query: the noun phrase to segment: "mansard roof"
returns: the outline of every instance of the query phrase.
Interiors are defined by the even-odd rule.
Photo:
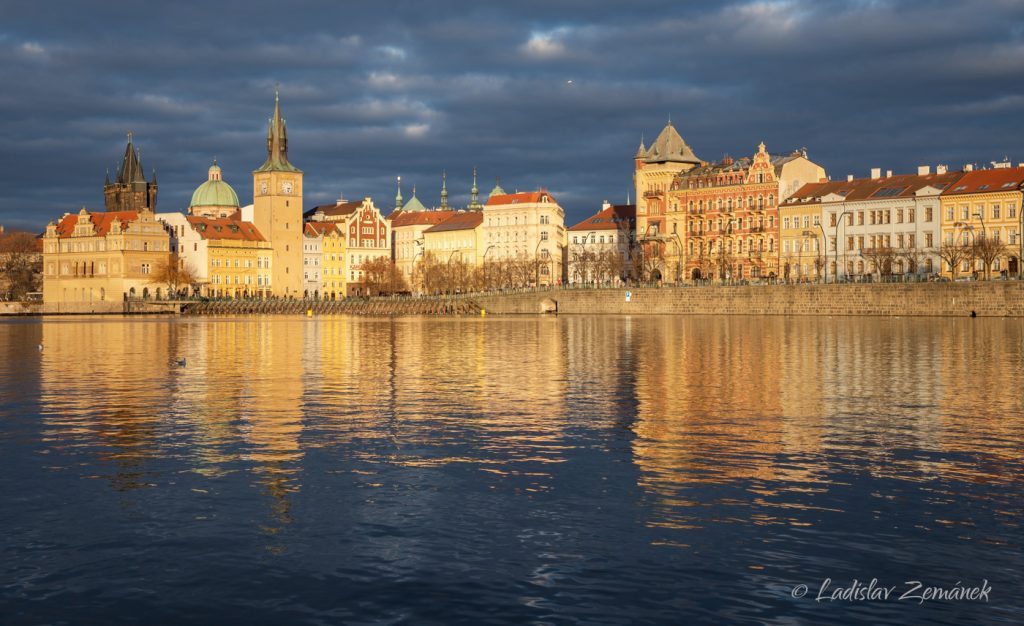
[[[233,240],[262,242],[266,240],[253,223],[223,218],[214,218],[194,216],[186,216],[187,220],[195,231],[199,234],[202,239],[211,240]]]
[[[840,197],[845,201],[881,200],[897,198],[913,198],[918,190],[928,187],[944,190],[952,188],[954,183],[964,174],[959,171],[940,174],[930,174],[924,175],[908,174],[874,178],[863,178],[850,180],[821,182],[806,184],[784,202],[781,206],[790,206],[809,203],[817,203],[827,196],[834,195]]]

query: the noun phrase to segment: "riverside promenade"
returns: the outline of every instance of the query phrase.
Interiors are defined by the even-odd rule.
[[[431,297],[390,297],[339,300],[210,301],[184,305],[182,312],[188,314],[277,313],[293,314],[311,311],[315,314],[398,315],[514,315],[552,313],[566,314],[659,315],[766,315],[789,316],[910,316],[933,317],[1024,317],[1024,281],[983,281],[982,282],[764,285],[730,286],[688,286],[531,289]]]
[[[574,287],[527,289],[438,296],[403,296],[328,300],[294,299],[250,300],[208,300],[103,302],[63,304],[59,309],[42,303],[4,303],[0,315],[97,314],[169,314],[214,315],[277,314],[332,314],[374,316],[452,316],[560,314],[664,315],[869,316],[946,317],[1008,317],[1024,319],[1024,280],[969,282],[810,284],[783,285],[705,286]]]

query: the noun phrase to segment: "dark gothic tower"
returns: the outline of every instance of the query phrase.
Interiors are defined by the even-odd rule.
[[[104,189],[105,206],[107,211],[136,211],[147,208],[152,211],[156,210],[157,193],[158,187],[154,170],[151,181],[146,181],[138,153],[132,142],[132,133],[128,133],[128,141],[122,163],[115,181],[111,183],[109,177],[105,180]]]

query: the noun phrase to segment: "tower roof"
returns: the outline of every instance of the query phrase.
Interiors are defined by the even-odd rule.
[[[666,162],[687,163],[699,165],[703,162],[696,156],[691,147],[687,144],[669,121],[647,151],[642,156],[647,163],[662,163]],[[642,157],[638,151],[638,158]]]
[[[256,172],[275,171],[302,172],[289,162],[287,154],[287,134],[285,122],[281,116],[279,101],[279,94],[275,91],[275,104],[273,118],[268,121],[267,148],[268,155],[264,164],[256,170]]]
[[[132,139],[132,133],[128,132],[128,140],[120,169],[119,170],[116,183],[124,184],[140,182],[142,183],[146,182],[138,153],[134,147]]]
[[[400,208],[404,212],[418,212],[427,210],[425,206],[420,202],[416,196],[415,187],[413,187],[413,193],[411,198]]]

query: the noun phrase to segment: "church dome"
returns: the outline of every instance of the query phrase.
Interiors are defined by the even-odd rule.
[[[208,206],[239,208],[238,196],[231,186],[221,179],[221,168],[215,163],[208,169],[208,180],[199,186],[194,192],[191,200],[190,207],[210,207]]]

